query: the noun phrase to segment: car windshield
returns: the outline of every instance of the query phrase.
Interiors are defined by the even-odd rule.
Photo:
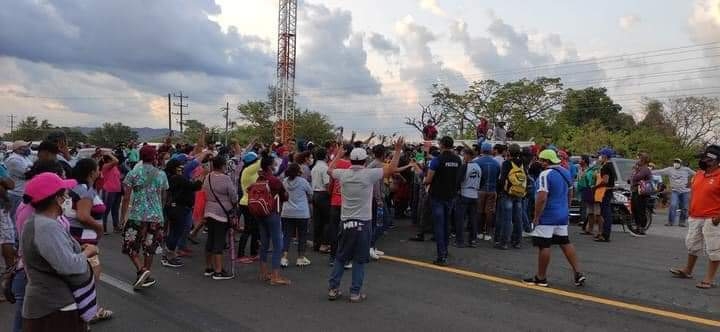
[[[616,165],[618,172],[619,170],[618,178],[617,182],[621,183],[625,183],[632,176],[633,168],[636,163],[635,160],[630,159],[614,158],[613,161]]]

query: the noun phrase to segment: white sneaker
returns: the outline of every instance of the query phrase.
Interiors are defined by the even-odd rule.
[[[492,241],[493,239],[491,235],[486,235],[484,236],[486,241]]]
[[[344,269],[351,269],[353,265],[352,264],[350,261],[349,263],[348,263],[344,265]]]
[[[477,240],[485,240],[485,235],[483,234],[479,234],[476,236]]]
[[[380,256],[384,256],[385,254],[386,253],[377,249],[374,249],[376,255]]]
[[[282,268],[287,267],[288,267],[288,263],[289,263],[287,258],[286,257],[282,257],[281,260],[280,264]]]
[[[311,261],[305,257],[301,257],[296,260],[296,266],[301,267],[307,266],[311,264]]]
[[[379,260],[380,258],[379,256],[373,248],[370,248],[369,253],[370,258],[374,260]]]

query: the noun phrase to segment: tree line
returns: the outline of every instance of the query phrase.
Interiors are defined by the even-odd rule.
[[[419,115],[406,117],[405,124],[421,131],[428,120],[432,120],[441,132],[457,138],[475,138],[475,127],[481,118],[487,119],[490,123],[505,122],[509,124],[517,140],[540,140],[544,137],[552,137],[554,143],[576,154],[592,154],[602,147],[611,146],[621,154],[632,158],[639,152],[649,152],[657,163],[666,164],[679,157],[688,160],[707,144],[720,139],[720,102],[717,98],[700,96],[674,97],[663,101],[645,98],[642,103],[642,109],[633,110],[641,121],[637,121],[607,94],[607,89],[603,87],[588,87],[584,89],[570,89],[564,87],[560,78],[539,77],[533,80],[525,79],[504,83],[491,80],[483,80],[472,82],[465,91],[454,91],[441,84],[434,84],[430,91],[432,102],[426,105],[420,105]]]

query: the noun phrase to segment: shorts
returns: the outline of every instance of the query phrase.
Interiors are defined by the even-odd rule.
[[[10,244],[15,245],[16,239],[15,228],[9,214],[6,210],[2,209],[0,212],[0,245],[6,244]]]
[[[593,215],[600,216],[601,214],[601,210],[600,203],[592,202],[584,202],[585,206],[587,215]]]
[[[478,206],[478,213],[490,214],[494,214],[496,212],[497,192],[488,192],[480,191],[479,194],[477,206]]]
[[[155,254],[163,239],[163,228],[160,223],[152,222],[143,222],[131,220],[128,220],[123,231],[123,237],[122,252],[132,257],[137,256],[142,252],[145,256],[151,256]]]
[[[711,218],[694,218],[690,217],[688,221],[688,232],[685,240],[687,249],[690,255],[699,256],[704,249],[708,257],[711,261],[720,261],[720,225],[714,226]]]
[[[341,230],[338,241],[338,249],[336,255],[336,259],[341,262],[350,262],[351,260],[357,264],[369,263],[370,237],[370,231],[371,221],[360,222],[358,227],[346,229]],[[345,222],[341,222],[340,227],[342,229],[342,224]]]
[[[207,254],[221,255],[225,249],[226,245],[228,222],[220,222],[211,218],[205,218],[208,230],[205,249]]]
[[[533,245],[541,249],[548,248],[553,245],[565,245],[570,244],[568,233],[568,225],[536,225],[532,233],[532,239]]]

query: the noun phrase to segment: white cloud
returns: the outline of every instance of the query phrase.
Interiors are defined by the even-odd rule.
[[[629,31],[635,26],[641,22],[641,18],[636,15],[632,14],[630,15],[626,15],[619,18],[618,23],[621,29],[626,30],[624,31]]]
[[[442,17],[446,17],[447,13],[438,5],[437,0],[419,0],[419,4],[421,9],[428,11],[434,14]]]

